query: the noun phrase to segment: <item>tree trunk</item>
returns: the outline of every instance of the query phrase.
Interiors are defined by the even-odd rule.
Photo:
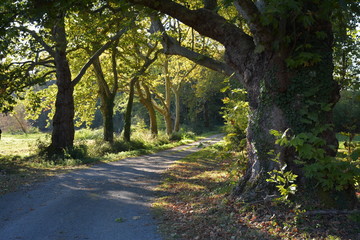
[[[130,142],[131,130],[131,124],[132,110],[134,97],[135,91],[134,92],[135,84],[138,79],[137,77],[132,78],[129,85],[129,97],[126,109],[124,120],[125,121],[124,128],[124,140],[128,142]]]
[[[173,123],[172,125],[171,113],[168,111],[166,111],[166,115],[165,113],[164,117],[166,128],[166,132],[168,136],[172,136],[171,135],[173,132],[173,125],[172,127]]]
[[[113,115],[114,117],[113,111],[114,107],[114,103],[113,99],[106,99],[108,100],[102,99],[100,110],[101,110],[104,122],[103,131],[103,139],[108,142],[113,143],[114,139],[114,130]]]
[[[204,119],[204,126],[205,128],[209,128],[210,126],[209,113],[208,104],[206,101],[204,104],[204,109],[203,113]]]
[[[146,108],[148,110],[150,122],[150,127],[151,135],[154,137],[158,136],[158,132],[157,119],[155,109],[152,100],[151,93],[149,87],[145,85],[143,86],[145,91],[145,97],[143,93],[139,82],[137,82],[136,85],[140,101]]]
[[[52,142],[50,146],[50,150],[59,151],[64,149],[73,147],[74,133],[75,133],[73,120],[74,118],[74,102],[73,95],[74,87],[71,81],[72,80],[69,66],[66,55],[67,44],[64,20],[64,16],[58,17],[58,21],[53,30],[53,37],[56,44],[55,53],[56,78],[56,82],[58,89],[55,105],[55,114],[53,120]]]
[[[339,98],[339,87],[332,77],[333,64],[332,59],[332,37],[320,41],[315,39],[311,43],[314,47],[313,51],[321,57],[321,62],[303,63],[307,66],[288,67],[284,57],[275,52],[264,52],[260,54],[252,54],[245,65],[245,78],[251,112],[247,132],[248,152],[249,160],[246,172],[233,194],[245,200],[251,200],[264,198],[268,195],[273,195],[276,191],[273,185],[266,181],[269,171],[280,168],[279,163],[273,161],[274,155],[270,151],[279,154],[280,165],[286,164],[290,170],[299,176],[298,182],[301,192],[306,192],[311,199],[316,199],[327,207],[352,208],[356,201],[354,190],[351,186],[347,186],[344,191],[323,191],[321,187],[314,187],[317,183],[305,177],[303,167],[293,162],[299,157],[293,148],[275,145],[275,138],[268,132],[273,129],[284,133],[288,129],[293,136],[302,133],[311,133],[325,126],[332,124],[332,109]],[[327,127],[317,135],[327,143],[323,147],[327,156],[332,157],[336,155],[338,144],[335,134],[331,127]],[[307,159],[306,164],[313,164],[315,159]],[[328,110],[323,106],[329,106]],[[325,27],[324,31],[329,29]]]
[[[167,56],[165,61],[164,64],[165,84],[165,110],[164,119],[166,126],[166,132],[169,137],[172,133],[173,129],[172,125],[171,112],[171,108],[170,110],[171,104],[171,82],[169,70],[169,57]]]
[[[99,89],[99,93],[101,101],[101,105],[100,109],[103,117],[104,122],[103,125],[103,137],[104,141],[109,141],[107,142],[113,143],[114,139],[114,128],[113,117],[114,101],[116,90],[115,88],[115,92],[110,92],[109,88],[104,76],[99,58],[98,56],[93,62],[93,66],[95,71],[97,81]]]
[[[152,137],[154,137],[158,136],[158,132],[157,121],[156,113],[153,105],[151,99],[150,101],[146,99],[141,99],[140,102],[145,106],[148,111],[150,122],[150,129]]]
[[[180,128],[180,93],[179,88],[175,89],[173,87],[173,91],[175,96],[175,115],[174,130],[175,132],[179,132]]]

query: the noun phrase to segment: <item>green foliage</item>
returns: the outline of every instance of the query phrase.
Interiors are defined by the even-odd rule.
[[[95,129],[84,128],[77,130],[75,133],[75,140],[79,141],[84,140],[92,140],[101,139],[102,137],[102,129]]]
[[[307,133],[301,133],[297,135],[289,136],[288,130],[283,134],[277,131],[273,130],[270,132],[277,137],[276,143],[283,147],[291,147],[295,149],[298,154],[298,159],[294,160],[298,165],[302,166],[306,177],[315,179],[325,191],[336,189],[338,191],[344,190],[347,187],[359,182],[360,170],[354,163],[344,159],[332,157],[327,155],[325,149],[325,140],[319,136],[326,129],[318,127],[318,129]]]
[[[78,144],[71,148],[67,148],[59,150],[55,150],[48,146],[50,141],[49,136],[43,140],[39,140],[37,143],[37,151],[36,155],[39,162],[45,162],[49,164],[49,166],[56,166],[54,165],[63,166],[75,166],[80,165],[88,161],[88,146],[84,144]]]
[[[343,132],[360,133],[360,90],[341,90],[341,97],[339,101],[334,108],[334,122],[336,131],[338,132],[342,131]]]
[[[285,171],[285,170],[287,166],[285,163],[284,167],[283,165],[280,170],[273,170],[269,172],[270,178],[266,179],[267,182],[271,182],[275,183],[278,190],[281,196],[278,200],[285,201],[283,200],[288,200],[288,198],[291,194],[295,194],[297,189],[297,184],[296,186],[295,182],[298,176],[290,171]]]
[[[360,16],[360,4],[356,1],[343,0],[341,6],[334,9],[333,17],[334,19],[333,23],[334,41],[334,77],[340,84],[343,89],[347,89],[357,90],[360,86],[359,76],[360,72],[360,63],[359,65],[360,51],[359,45],[360,41],[360,33],[358,27]]]
[[[279,170],[275,169],[269,172],[268,173],[270,177],[265,181],[270,182],[277,184],[275,185],[279,192],[281,196],[281,197],[277,198],[276,201],[280,201],[284,203],[289,203],[288,199],[290,195],[294,195],[296,193],[298,185],[295,182],[298,176],[291,171],[286,171],[287,165],[288,164],[282,163],[279,160],[279,154],[277,154],[272,160],[276,162],[280,165],[280,169]],[[275,131],[271,131],[275,136],[279,136],[279,133]],[[271,156],[274,153],[270,153]]]
[[[227,133],[225,139],[231,149],[240,151],[244,149],[246,145],[246,141],[245,140],[246,134],[245,132],[248,122],[249,107],[248,102],[245,101],[246,95],[245,90],[241,89],[235,89],[231,91],[231,96],[223,99],[223,103],[226,105],[222,109],[223,118],[225,119],[225,129]]]

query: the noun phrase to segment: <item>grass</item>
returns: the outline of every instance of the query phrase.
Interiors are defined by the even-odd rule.
[[[24,134],[3,134],[0,143],[0,195],[9,192],[16,190],[18,187],[31,184],[35,182],[44,180],[46,177],[74,170],[80,168],[85,168],[96,163],[116,161],[128,157],[132,157],[156,152],[194,141],[197,137],[193,135],[192,139],[181,137],[176,141],[170,141],[168,137],[163,134],[159,134],[159,137],[154,139],[145,131],[134,132],[130,144],[121,140],[118,135],[113,145],[101,140],[102,136],[102,130],[93,130],[83,129],[75,132],[75,147],[70,151],[65,151],[64,154],[56,156],[48,156],[39,154],[40,151],[50,144],[50,135],[42,133]],[[190,136],[190,132],[183,135]]]
[[[1,137],[0,144],[1,144],[0,151],[0,155],[9,155],[28,156],[34,153],[35,153],[35,145],[38,140],[43,140],[46,138],[46,134],[42,133],[26,134],[7,134],[3,133]]]
[[[155,212],[160,222],[160,228],[166,240],[183,239],[189,240],[234,239],[336,239],[357,239],[360,232],[360,217],[359,213],[348,214],[308,215],[299,208],[290,208],[274,202],[247,204],[237,201],[230,197],[231,190],[240,177],[231,173],[238,156],[220,152],[221,146],[217,145],[203,149],[174,164],[163,176],[163,182],[157,189],[159,195],[153,206]]]

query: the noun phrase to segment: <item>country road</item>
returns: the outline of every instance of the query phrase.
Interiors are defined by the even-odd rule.
[[[149,155],[125,159],[115,162],[98,164],[92,167],[53,177],[47,181],[19,191],[0,196],[0,240],[125,240],[157,240],[162,238],[157,231],[156,221],[151,214],[150,207],[152,201],[156,195],[154,188],[161,181],[161,173],[165,170],[174,162],[198,150],[199,142],[189,144]],[[220,139],[222,135],[216,135],[200,141],[210,144],[214,143]]]

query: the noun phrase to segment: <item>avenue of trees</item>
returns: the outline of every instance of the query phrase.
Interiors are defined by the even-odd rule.
[[[359,169],[348,162],[340,162],[336,157],[338,146],[333,123],[333,110],[340,97],[340,90],[357,91],[359,73],[356,64],[359,56],[357,28],[360,12],[359,2],[348,0],[222,0],[187,1],[183,0],[98,0],[68,1],[34,0],[17,1],[3,0],[0,6],[0,61],[0,108],[3,112],[10,111],[17,95],[32,86],[32,90],[26,94],[30,110],[50,108],[52,119],[52,137],[49,151],[57,152],[74,146],[75,121],[91,123],[98,104],[103,119],[104,141],[114,142],[114,116],[117,105],[120,101],[124,112],[124,125],[123,136],[126,141],[131,140],[131,124],[134,101],[138,101],[147,112],[151,134],[155,137],[158,133],[158,118],[163,118],[168,136],[180,130],[181,119],[189,121],[200,111],[192,109],[192,115],[182,115],[186,97],[191,98],[187,103],[189,113],[192,104],[201,107],[203,125],[209,126],[211,99],[230,82],[242,87],[246,92],[246,104],[231,103],[231,99],[224,102],[238,108],[250,109],[230,118],[231,111],[224,111],[228,120],[243,127],[246,121],[246,148],[248,156],[247,170],[233,192],[235,197],[248,201],[267,198],[275,193],[274,184],[269,181],[269,173],[275,170],[284,169],[297,175],[298,192],[331,207],[353,208],[357,202],[354,176],[359,175]]]

